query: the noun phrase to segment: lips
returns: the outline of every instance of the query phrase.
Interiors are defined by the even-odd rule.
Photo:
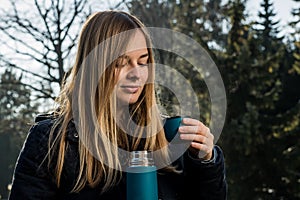
[[[139,90],[140,86],[136,85],[122,85],[121,88],[127,93],[135,93]]]

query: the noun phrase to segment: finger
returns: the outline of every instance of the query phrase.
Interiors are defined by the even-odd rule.
[[[180,134],[180,139],[185,140],[193,141],[196,137],[198,135],[194,134],[186,134],[182,133],[184,134]]]
[[[200,134],[206,136],[210,133],[210,132],[206,126],[182,126],[180,127],[179,128],[179,132],[182,133]]]
[[[214,141],[214,135],[211,133],[209,128],[207,127],[206,137],[213,141]]]
[[[191,145],[193,148],[203,152],[206,154],[208,154],[212,152],[212,147],[208,146],[210,145],[203,144],[196,142],[192,142]]]
[[[205,144],[206,143],[211,143],[211,142],[207,140],[209,139],[201,135],[193,134],[182,134],[181,133],[180,138],[184,140],[188,140],[196,142]]]
[[[180,126],[178,130],[179,130],[180,133],[187,133],[194,134],[198,134],[199,131],[200,133],[200,131],[198,126]]]
[[[205,133],[206,132],[210,133],[210,131],[208,127],[206,126],[200,121],[196,119],[190,118],[183,118],[182,121],[183,126],[196,126],[199,128],[195,130],[197,130],[197,131]]]
[[[198,126],[205,125],[203,123],[196,119],[190,118],[184,118],[183,117],[182,122],[184,125],[192,126],[196,125],[194,126]]]

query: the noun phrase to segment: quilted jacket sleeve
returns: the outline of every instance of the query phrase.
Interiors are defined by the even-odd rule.
[[[184,195],[186,199],[194,199],[217,200],[223,200],[227,199],[227,187],[225,171],[224,157],[221,149],[219,146],[215,146],[215,158],[214,162],[204,163],[198,160],[192,159],[187,153],[184,158],[185,178],[186,185],[185,190],[185,195]]]
[[[45,199],[47,200],[56,199],[56,194],[57,188],[53,179],[54,176],[51,176],[48,170],[47,163],[47,159],[43,164],[42,160],[43,161],[47,153],[49,132],[50,130],[50,120],[44,120],[35,124],[37,125],[32,126],[25,141],[22,149],[19,155],[16,165],[13,178],[12,189],[9,198],[11,200],[16,200],[20,199],[24,200],[28,199],[32,200],[39,199]]]

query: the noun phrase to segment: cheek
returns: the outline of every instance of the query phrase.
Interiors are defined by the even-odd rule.
[[[124,77],[127,75],[123,72],[125,71],[121,69],[122,70],[118,69],[120,70],[116,69],[115,72],[115,83],[117,83],[121,80],[125,78]]]
[[[141,77],[144,83],[145,82],[147,81],[149,76],[149,72],[148,67],[144,67],[146,68],[142,68],[141,71]]]

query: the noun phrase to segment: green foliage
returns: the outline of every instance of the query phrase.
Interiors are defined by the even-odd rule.
[[[262,10],[259,15],[261,23],[259,29],[252,25],[243,23],[244,17],[243,3],[237,0],[229,3],[229,10],[228,14],[231,20],[231,28],[229,32],[227,51],[223,54],[221,58],[224,64],[222,68],[225,84],[228,90],[228,113],[227,122],[224,128],[223,135],[221,143],[224,149],[228,166],[229,192],[230,199],[280,199],[292,199],[299,196],[299,190],[292,190],[290,186],[292,179],[294,185],[299,185],[296,179],[290,177],[291,171],[295,172],[299,166],[299,163],[288,169],[284,167],[288,161],[286,155],[287,149],[295,149],[298,145],[294,142],[286,143],[290,138],[290,131],[293,131],[293,137],[299,135],[298,129],[299,119],[299,105],[295,104],[291,104],[285,95],[290,92],[286,89],[291,86],[289,81],[288,72],[291,67],[290,57],[286,46],[278,35],[277,22],[273,22],[272,17],[276,15],[272,9],[272,3],[266,0],[261,4]],[[288,104],[297,111],[292,113],[282,104]],[[291,160],[297,160],[296,156]],[[297,100],[300,97],[298,92]],[[293,124],[292,127],[287,124]]]
[[[293,55],[295,60],[293,64],[293,67],[290,72],[292,73],[296,73],[296,74],[300,75],[300,7],[296,8],[295,7],[292,11],[292,14],[294,18],[294,21],[291,22],[290,25],[293,29],[294,31],[292,34],[294,46],[294,51]]]
[[[221,136],[218,142],[224,150],[227,170],[227,178],[229,186],[229,194],[228,199],[296,199],[300,197],[300,174],[299,147],[300,107],[299,103],[300,95],[299,89],[300,79],[296,74],[300,67],[299,30],[293,48],[284,42],[284,38],[278,36],[280,31],[279,22],[274,20],[276,13],[273,8],[273,3],[269,0],[262,0],[258,22],[247,22],[247,15],[245,11],[246,0],[231,0],[222,7],[220,1],[197,1],[193,0],[177,1],[162,1],[143,0],[129,2],[129,9],[134,15],[137,11],[147,25],[165,27],[182,32],[196,40],[206,49],[218,66],[221,72],[226,89],[228,106],[226,122]],[[202,76],[194,76],[195,73],[184,59],[160,53],[160,61],[176,69],[188,79],[196,90],[199,99],[204,100],[199,102],[202,113],[202,120],[209,124],[210,110],[209,94]],[[169,97],[164,106],[168,109],[179,102],[164,91],[160,93]],[[159,24],[143,17],[144,12],[158,14],[160,18]],[[138,8],[137,4],[148,5],[143,10]],[[172,77],[166,75],[166,79],[176,84]],[[225,23],[229,29],[226,33],[222,28]],[[293,11],[299,16],[300,12]],[[161,3],[161,9],[157,10]],[[292,28],[297,30],[296,25]]]
[[[15,163],[18,155],[21,148],[27,132],[33,120],[33,115],[37,108],[37,105],[32,105],[31,99],[31,91],[24,86],[21,82],[22,76],[18,78],[13,72],[7,69],[1,76],[0,85],[0,108],[1,106],[0,115],[0,168],[0,195],[5,198],[8,194],[7,187],[11,182]]]
[[[229,189],[228,199],[232,200],[274,199],[300,199],[300,100],[300,40],[300,8],[293,8],[294,21],[290,22],[290,28],[295,31],[290,36],[292,40],[291,44],[283,42],[285,38],[277,36],[280,31],[279,21],[273,20],[276,15],[271,0],[261,0],[261,8],[258,14],[259,18],[257,22],[247,22],[247,15],[245,11],[246,0],[229,0],[224,6],[221,0],[126,0],[125,3],[130,12],[136,15],[148,26],[169,28],[183,33],[193,38],[207,51],[219,68],[226,88],[228,106],[225,126],[218,142],[224,151]],[[32,115],[36,109],[36,105],[32,105],[30,91],[19,81],[23,78],[17,76],[8,70],[1,76],[0,92],[1,96],[0,125],[0,168],[0,177],[8,177],[3,174],[11,174],[16,157],[29,126],[28,122],[32,122]],[[171,53],[160,50],[155,50],[157,63],[171,66],[179,72],[188,80],[200,99],[201,119],[204,123],[209,124],[211,108],[210,95],[203,78],[204,74],[199,74],[185,59]],[[171,91],[166,88],[158,88],[158,94],[162,99],[162,104],[168,115],[178,114],[178,100]],[[174,74],[170,73],[164,77],[168,85],[176,85],[180,84],[174,78]],[[11,177],[1,180],[1,193],[7,189],[2,187],[10,182]],[[183,93],[188,98],[192,94]],[[6,152],[10,152],[8,157]]]

